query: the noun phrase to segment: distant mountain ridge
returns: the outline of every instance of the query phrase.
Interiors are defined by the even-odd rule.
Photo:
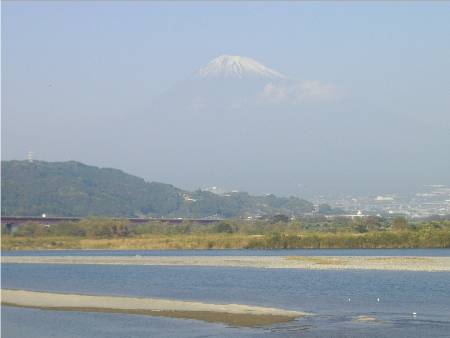
[[[147,182],[143,179],[126,173],[118,169],[100,168],[73,161],[66,162],[22,161],[2,161],[1,167],[2,215],[38,216],[44,213],[50,216],[66,216],[81,217],[94,216],[117,217],[212,217],[225,218],[230,217],[284,214],[289,215],[299,215],[313,211],[313,205],[307,201],[296,197],[252,196],[244,192],[234,192],[223,196],[200,190],[193,192],[186,191],[167,184],[155,182]]]

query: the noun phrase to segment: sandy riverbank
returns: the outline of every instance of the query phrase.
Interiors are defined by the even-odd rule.
[[[197,302],[172,300],[155,298],[142,298],[107,296],[99,296],[40,292],[4,289],[1,293],[1,300],[3,305],[52,310],[122,313],[169,317],[201,320],[211,322],[215,322],[238,326],[261,326],[290,321],[305,315],[305,313],[274,308],[233,304],[213,304]]]
[[[428,271],[432,272],[445,271],[450,271],[450,257],[377,256],[317,256],[313,257],[309,256],[2,256],[2,263],[29,264],[94,264],[117,265],[149,265],[172,266],[210,266],[233,267],[274,268],[308,269],[325,270],[329,269],[338,270],[350,269],[355,270],[382,270],[405,271]]]

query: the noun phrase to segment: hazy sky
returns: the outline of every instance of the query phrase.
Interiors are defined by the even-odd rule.
[[[450,183],[450,2],[259,2],[192,2],[50,1],[3,1],[2,6],[2,159],[25,159],[28,151],[32,150],[36,159],[55,161],[75,160],[94,165],[118,168],[152,181],[160,181],[191,189],[214,185],[260,193],[308,195],[335,192],[373,193],[403,191],[425,184]],[[271,106],[243,111],[234,127],[215,111],[209,117],[185,116],[171,120],[152,108],[153,100],[181,82],[221,53],[248,56],[295,79],[317,81],[332,85],[340,94],[336,100],[312,107],[298,107],[287,110]]]

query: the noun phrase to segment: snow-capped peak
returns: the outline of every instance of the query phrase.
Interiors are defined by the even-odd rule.
[[[212,78],[216,77],[227,78],[236,78],[240,79],[246,77],[254,77],[274,79],[285,79],[286,76],[278,72],[263,65],[252,58],[239,56],[222,55],[210,61],[205,67],[200,69],[197,73],[198,76],[204,78]]]

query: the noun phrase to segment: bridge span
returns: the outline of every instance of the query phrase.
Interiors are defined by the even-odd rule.
[[[55,224],[65,222],[77,222],[83,219],[87,219],[89,217],[59,217],[49,216],[45,217],[31,216],[1,216],[1,224],[20,225],[26,223]],[[127,220],[131,224],[138,224],[156,221],[174,224],[185,222],[189,222],[207,224],[214,223],[224,220],[222,219],[192,218],[107,218],[113,220]]]

